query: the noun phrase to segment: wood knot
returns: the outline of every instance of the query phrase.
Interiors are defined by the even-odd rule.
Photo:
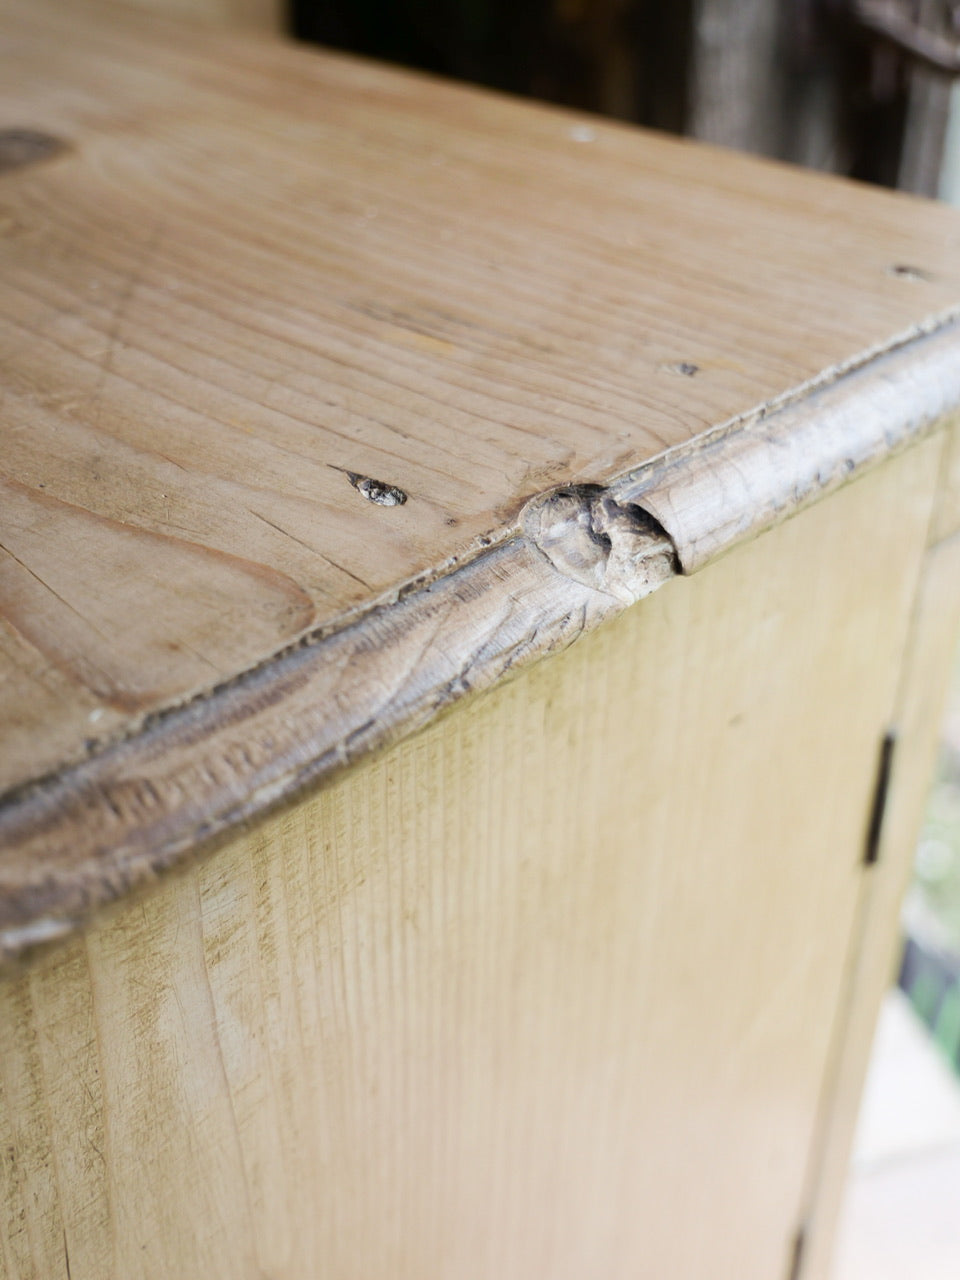
[[[618,503],[605,489],[594,484],[561,487],[529,501],[521,514],[522,531],[561,574],[629,604],[650,593],[676,572],[677,562],[673,542],[656,520],[636,505]]]

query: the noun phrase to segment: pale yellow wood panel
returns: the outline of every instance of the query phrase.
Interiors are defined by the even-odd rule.
[[[55,717],[37,716],[32,741],[0,742],[0,787],[8,788],[75,761],[153,712],[210,689],[318,628],[329,627],[513,533],[522,503],[558,483],[608,479],[841,370],[952,314],[960,302],[960,221],[954,211],[604,123],[287,44],[86,0],[1,0],[0,121],[51,135],[65,145],[37,163],[4,169],[0,191],[0,461],[22,487],[16,519],[0,507],[1,609],[29,656],[12,658],[12,670],[42,658],[65,686]],[[408,501],[389,507],[369,501],[350,473],[400,488]]]
[[[960,530],[960,417],[955,416],[945,425],[946,437],[941,481],[934,518],[931,528],[931,541],[935,543],[946,539]]]
[[[0,1055],[0,1113],[4,1118],[4,1159],[0,1164],[3,1210],[0,1251],[4,1276],[27,1277],[111,1274],[113,1237],[131,1210],[112,1204],[107,1183],[111,1157],[108,1141],[102,1064],[109,1053],[97,1031],[90,971],[82,940],[60,950],[53,963],[17,985],[5,984],[0,991],[2,1006],[2,1051]]]
[[[927,554],[893,724],[898,734],[879,860],[865,880],[862,913],[854,939],[854,960],[845,1001],[845,1014],[829,1091],[824,1100],[820,1132],[812,1164],[808,1214],[808,1243],[802,1280],[820,1280],[830,1274],[831,1252],[875,1024],[883,994],[894,979],[897,947],[900,941],[898,914],[911,871],[916,843],[934,767],[946,693],[955,661],[960,617],[960,533],[932,548]]]
[[[443,1280],[784,1274],[801,1208],[804,1170],[840,999],[848,936],[856,913],[876,751],[893,703],[940,458],[935,438],[689,579],[678,579],[560,655],[459,706],[417,736],[366,761],[258,826],[1,985],[0,1143],[6,1153],[4,1274],[51,1276],[97,1277]],[[896,506],[896,522],[873,517]]]

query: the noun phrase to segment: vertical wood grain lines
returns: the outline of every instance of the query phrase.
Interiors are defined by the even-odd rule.
[[[569,650],[447,713],[421,733],[363,762],[43,959],[25,976],[0,983],[0,1149],[5,1151],[3,1277],[66,1277],[65,1243],[73,1280],[139,1277],[262,1279],[518,1280],[522,1277],[778,1275],[787,1267],[863,869],[859,860],[872,789],[875,744],[890,714],[927,530],[941,442],[933,439],[690,579],[677,580]],[[896,502],[897,525],[870,518]]]

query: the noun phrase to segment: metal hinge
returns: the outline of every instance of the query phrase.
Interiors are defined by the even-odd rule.
[[[896,733],[891,730],[885,734],[880,747],[870,818],[864,849],[863,860],[865,865],[870,866],[878,862],[880,843],[891,777],[893,759],[897,738]]]

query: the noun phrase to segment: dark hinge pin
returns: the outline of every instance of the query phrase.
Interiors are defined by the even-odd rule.
[[[871,813],[863,859],[865,865],[873,865],[878,859],[881,836],[891,776],[892,764],[897,735],[891,731],[886,733],[881,744]]]
[[[801,1227],[794,1238],[788,1275],[788,1280],[800,1280],[806,1236],[805,1228]]]

